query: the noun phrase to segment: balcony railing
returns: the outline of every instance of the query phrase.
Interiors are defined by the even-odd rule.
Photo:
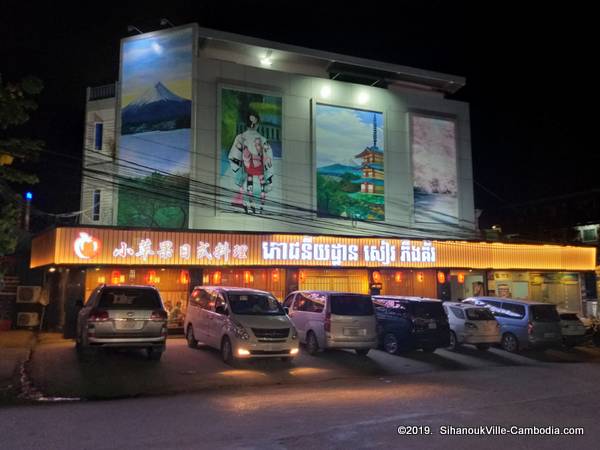
[[[97,100],[115,97],[116,87],[116,83],[106,85],[94,87],[87,87],[87,101]]]

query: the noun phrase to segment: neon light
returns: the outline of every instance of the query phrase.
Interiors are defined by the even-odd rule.
[[[84,232],[80,232],[79,237],[75,240],[74,245],[74,251],[78,258],[83,259],[90,259],[97,255],[99,251],[100,247],[99,241],[88,234]]]

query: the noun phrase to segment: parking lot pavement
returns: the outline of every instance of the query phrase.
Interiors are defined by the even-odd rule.
[[[113,398],[182,393],[218,388],[297,384],[310,384],[339,379],[349,380],[367,377],[384,380],[404,375],[442,371],[487,370],[497,367],[546,365],[554,363],[600,362],[600,348],[580,348],[570,351],[531,352],[515,355],[496,349],[483,352],[466,346],[455,352],[440,349],[433,353],[414,352],[400,356],[389,355],[380,351],[371,351],[367,357],[360,357],[349,351],[328,351],[312,357],[303,351],[290,366],[278,360],[262,360],[242,364],[240,368],[231,368],[222,362],[218,351],[206,348],[190,349],[183,338],[169,338],[166,351],[160,362],[148,361],[143,351],[104,351],[89,360],[80,360],[75,351],[73,341],[63,339],[56,335],[41,335],[28,370],[35,388],[48,396],[88,398]]]

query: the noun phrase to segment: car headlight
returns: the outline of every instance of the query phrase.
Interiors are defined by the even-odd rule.
[[[292,340],[296,340],[298,338],[298,334],[296,329],[294,328],[296,327],[292,327],[292,331],[291,338]]]
[[[236,322],[232,322],[232,326],[234,333],[238,339],[247,340],[249,339],[249,335],[245,328],[240,324]]]

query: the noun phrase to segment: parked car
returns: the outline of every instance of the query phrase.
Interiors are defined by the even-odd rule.
[[[93,291],[86,303],[79,312],[77,321],[76,344],[77,350],[83,353],[89,353],[98,347],[145,348],[149,359],[160,360],[162,355],[166,348],[167,326],[167,314],[157,288],[147,286],[119,285],[101,285]]]
[[[306,345],[307,352],[313,355],[320,351],[333,348],[342,349],[353,349],[359,355],[364,356],[373,348],[377,347],[376,320],[372,301],[369,295],[327,291],[295,291],[288,295],[284,302],[291,320],[298,331],[300,342]]]
[[[494,297],[471,297],[462,301],[470,304],[489,307],[501,327],[501,345],[504,350],[511,352],[516,352],[521,349],[530,348],[538,348],[542,349],[562,347],[562,340],[560,319],[555,305],[551,304],[525,300]]]
[[[589,336],[585,326],[578,316],[576,312],[574,312],[559,310],[560,323],[563,342],[567,347],[572,347],[583,344],[588,340]]]
[[[246,288],[201,286],[194,288],[191,294],[184,323],[187,342],[189,347],[195,348],[199,342],[220,350],[223,361],[230,365],[235,365],[239,360],[254,358],[280,358],[289,363],[299,352],[297,332],[278,300],[269,292]]]
[[[373,296],[378,322],[378,345],[388,353],[396,354],[402,351],[421,349],[426,352],[432,352],[441,347],[448,347],[450,343],[450,331],[447,317],[442,306],[442,302],[437,299],[417,297],[393,296]]]
[[[489,349],[492,344],[499,344],[501,340],[500,330],[500,326],[492,313],[488,308],[467,303],[449,302],[444,302],[443,307],[448,317],[450,329],[450,347],[453,351],[463,344],[470,344],[475,345],[477,349],[484,351]]]

